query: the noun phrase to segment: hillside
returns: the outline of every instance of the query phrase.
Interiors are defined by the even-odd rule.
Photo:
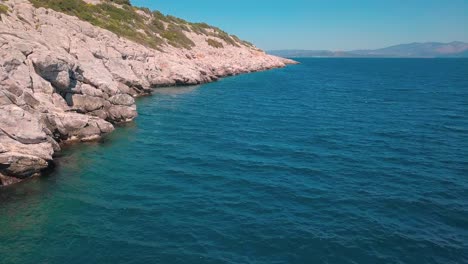
[[[146,8],[133,7],[128,0],[69,0],[65,1],[59,0],[30,0],[35,7],[41,7],[50,8],[56,11],[75,16],[94,25],[111,31],[118,35],[134,41],[151,48],[160,49],[165,43],[175,47],[189,49],[193,48],[195,44],[186,33],[193,33],[210,37],[222,39],[226,44],[238,47],[242,46],[253,47],[253,44],[240,40],[236,35],[230,35],[218,28],[204,23],[194,23],[169,15],[165,16],[160,11],[152,11]],[[214,39],[207,39],[207,43],[214,47],[222,48],[225,44]]]
[[[68,142],[95,140],[114,129],[115,124],[132,121],[137,115],[134,97],[150,94],[152,89],[163,86],[192,85],[214,81],[221,77],[281,67],[294,62],[269,55],[250,44],[217,28],[201,23],[194,23],[146,9],[131,6],[128,1],[80,0],[7,0],[0,3],[0,185],[8,185],[39,174],[53,164],[54,154],[61,150],[61,145]]]
[[[464,58],[468,57],[468,43],[456,41],[448,43],[431,42],[423,43],[419,43],[401,44],[380,49],[370,50],[338,51],[330,51],[322,50],[318,51],[314,50],[284,50],[270,51],[269,54],[280,56],[293,58],[302,57],[382,57],[417,58],[441,58],[445,57],[460,58]]]

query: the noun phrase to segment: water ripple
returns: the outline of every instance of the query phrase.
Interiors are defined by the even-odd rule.
[[[47,177],[34,179],[0,192],[0,263],[348,263],[468,263],[468,177],[468,123],[464,118],[468,112],[467,60],[405,60],[315,59],[284,69],[224,79],[219,82],[196,87],[159,89],[153,97],[143,98],[138,102],[140,115],[135,124],[118,129],[100,144],[81,145],[64,151],[58,161],[57,171]]]

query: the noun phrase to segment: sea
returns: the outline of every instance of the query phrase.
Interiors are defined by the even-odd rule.
[[[0,189],[0,263],[68,263],[132,263],[250,263],[254,264],[297,263],[303,264],[392,263],[411,264],[432,263],[451,264],[468,263],[468,59],[362,59],[306,58],[298,60],[301,64],[279,69],[226,78],[206,85],[155,89],[153,96],[137,99],[139,116],[134,122],[121,127],[98,142],[66,146],[58,155],[55,169],[46,175],[12,186]]]

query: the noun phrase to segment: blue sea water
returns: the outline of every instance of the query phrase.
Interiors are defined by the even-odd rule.
[[[297,263],[468,263],[468,60],[454,59],[300,59],[301,64],[287,68],[229,78],[213,83],[196,87],[156,89],[155,95],[138,100],[139,118],[132,124],[122,127],[99,143],[77,145],[66,149],[60,155],[56,170],[50,175],[0,190],[0,263]]]

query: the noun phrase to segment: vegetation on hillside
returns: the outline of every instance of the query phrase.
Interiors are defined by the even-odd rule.
[[[156,35],[151,33],[142,16],[138,15],[128,1],[122,0],[116,0],[108,1],[95,5],[88,4],[81,0],[29,0],[37,7],[41,7],[50,8],[54,10],[78,17],[82,20],[87,21],[96,26],[103,28],[134,41],[152,48],[158,48],[164,41]],[[137,31],[137,29],[142,29],[142,31]]]
[[[152,48],[158,49],[162,44],[166,43],[175,47],[180,48],[190,49],[196,45],[185,33],[192,32],[207,36],[221,39],[230,45],[238,47],[241,45],[252,47],[253,45],[225,32],[218,28],[209,25],[205,23],[192,23],[176,17],[168,15],[167,16],[158,11],[152,11],[147,8],[143,8],[133,7],[129,0],[103,0],[102,3],[96,5],[88,4],[82,0],[29,0],[37,7],[44,7],[75,16],[94,25],[108,30],[118,35]],[[225,46],[220,42],[212,38],[208,43],[214,47]]]
[[[6,14],[9,10],[10,9],[6,6],[2,4],[0,4],[0,14]]]
[[[208,44],[209,45],[215,48],[224,48],[224,45],[220,42],[210,38],[211,39],[208,39],[206,40]]]
[[[184,27],[180,25],[176,24],[169,24],[167,28],[161,34],[162,37],[167,40],[169,44],[175,47],[190,49],[192,47],[196,44],[183,33]]]

